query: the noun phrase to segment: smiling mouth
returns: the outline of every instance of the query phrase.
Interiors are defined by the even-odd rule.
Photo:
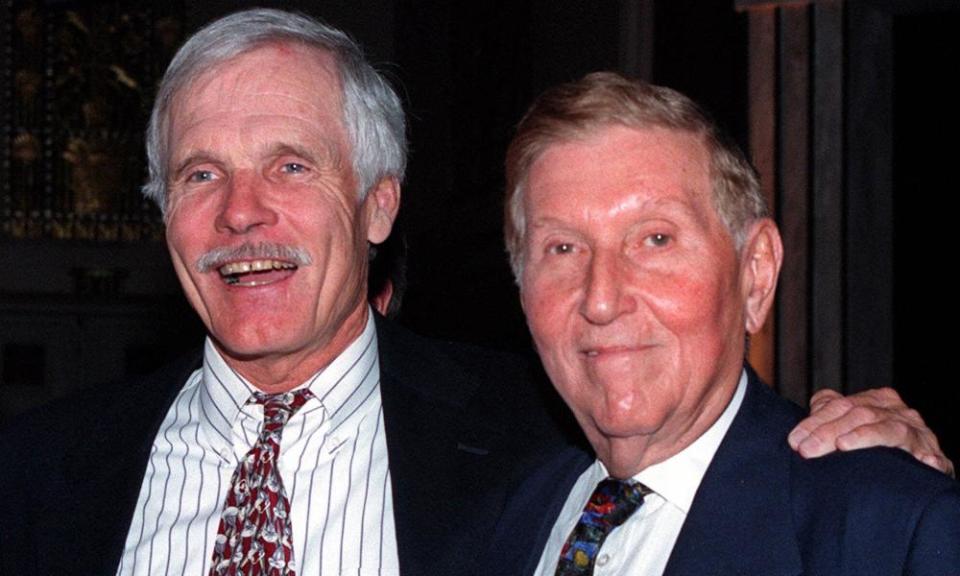
[[[270,259],[261,260],[247,260],[228,263],[218,268],[220,276],[227,285],[248,287],[265,285],[277,282],[290,276],[297,270],[298,266],[292,262]]]
[[[582,349],[581,353],[588,358],[597,358],[603,356],[614,356],[624,354],[636,353],[651,348],[651,345],[634,345],[628,346],[612,345],[608,346]]]

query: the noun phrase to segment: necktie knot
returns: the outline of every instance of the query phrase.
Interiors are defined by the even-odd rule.
[[[304,405],[313,395],[307,388],[275,394],[266,394],[259,392],[254,392],[251,401],[264,405],[264,421],[261,435],[280,432],[286,424],[290,417]]]
[[[649,488],[638,482],[631,480],[624,481],[611,478],[607,478],[599,483],[584,511],[584,516],[588,516],[590,521],[613,528],[620,526],[638,509],[643,502],[645,496],[651,492]]]

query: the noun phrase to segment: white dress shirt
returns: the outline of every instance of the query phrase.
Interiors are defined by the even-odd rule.
[[[282,434],[279,469],[290,501],[294,554],[298,575],[399,574],[391,486],[379,384],[380,380],[376,334],[370,314],[365,329],[332,363],[302,384],[315,395],[287,422]],[[124,576],[208,574],[224,501],[237,463],[255,444],[263,418],[263,405],[248,402],[255,388],[229,367],[208,338],[205,347],[203,368],[193,373],[167,413],[155,439],[117,574]]]
[[[596,558],[594,576],[635,575],[655,576],[663,573],[672,550],[706,470],[741,405],[746,388],[747,376],[743,371],[734,395],[722,414],[710,428],[685,449],[675,455],[640,472],[634,478],[654,491],[645,497],[643,505],[623,524],[612,531],[605,540]],[[562,547],[580,518],[583,509],[599,482],[609,475],[603,463],[597,460],[577,480],[552,530],[536,571],[536,576],[552,576],[555,572]]]

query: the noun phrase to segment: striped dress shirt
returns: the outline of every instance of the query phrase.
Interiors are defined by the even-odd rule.
[[[298,575],[399,574],[390,477],[382,410],[376,333],[370,316],[362,334],[334,361],[303,384],[315,395],[287,422],[282,435],[279,469],[290,500],[294,552]],[[208,574],[223,505],[235,467],[257,440],[263,417],[263,405],[248,402],[255,387],[228,366],[209,339],[205,344],[203,368],[194,372],[170,408],[155,438],[117,575],[126,576]]]

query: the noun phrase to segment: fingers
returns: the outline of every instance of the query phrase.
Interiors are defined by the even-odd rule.
[[[835,442],[838,449],[845,451],[855,450],[875,446],[900,447],[911,452],[922,450],[927,447],[927,442],[922,433],[918,432],[905,421],[895,419],[891,420],[878,419],[874,422],[864,422],[837,436]]]
[[[797,439],[796,449],[805,457],[818,457],[834,451],[839,448],[838,443],[839,438],[850,434],[855,430],[874,424],[885,415],[879,410],[858,405],[847,398],[839,397],[820,408],[815,417],[811,415],[806,425],[807,435]],[[889,438],[900,430],[880,430],[879,439],[869,434],[872,429],[864,428],[865,435],[855,435],[847,440],[858,448],[880,444],[881,440],[896,443],[900,438],[893,440]]]
[[[816,412],[834,400],[843,399],[843,395],[837,391],[832,389],[821,389],[813,394],[810,400],[810,406],[811,412]]]
[[[930,433],[919,433],[914,429],[907,427],[910,431],[905,433],[898,426],[885,422],[859,428],[837,438],[836,447],[842,451],[847,451],[876,446],[887,446],[904,450],[923,463],[953,477],[955,473],[954,464],[941,450],[935,437]]]
[[[938,455],[928,454],[921,457],[921,461],[930,466],[946,474],[952,478],[956,478],[956,473],[954,465],[952,461],[944,455]]]
[[[820,444],[829,440],[826,431],[820,430],[821,427],[835,421],[848,412],[853,405],[851,401],[833,390],[820,390],[811,399],[811,414],[799,423],[788,436],[788,441],[792,448],[799,451],[806,457],[811,457],[823,454]]]
[[[929,430],[918,412],[907,407],[896,392],[888,387],[866,391],[846,397],[832,390],[820,390],[811,399],[811,415],[800,423],[788,436],[788,443],[805,458],[822,456],[835,450],[847,451],[874,446],[888,446],[903,449],[919,460],[952,476],[954,470],[953,463],[942,453],[935,435]]]
[[[937,438],[925,425],[919,415],[914,416],[903,411],[893,412],[895,416],[859,426],[836,438],[836,448],[842,451],[847,451],[876,446],[887,446],[901,449],[908,452],[920,461],[949,475],[954,476],[954,465],[941,451]]]

